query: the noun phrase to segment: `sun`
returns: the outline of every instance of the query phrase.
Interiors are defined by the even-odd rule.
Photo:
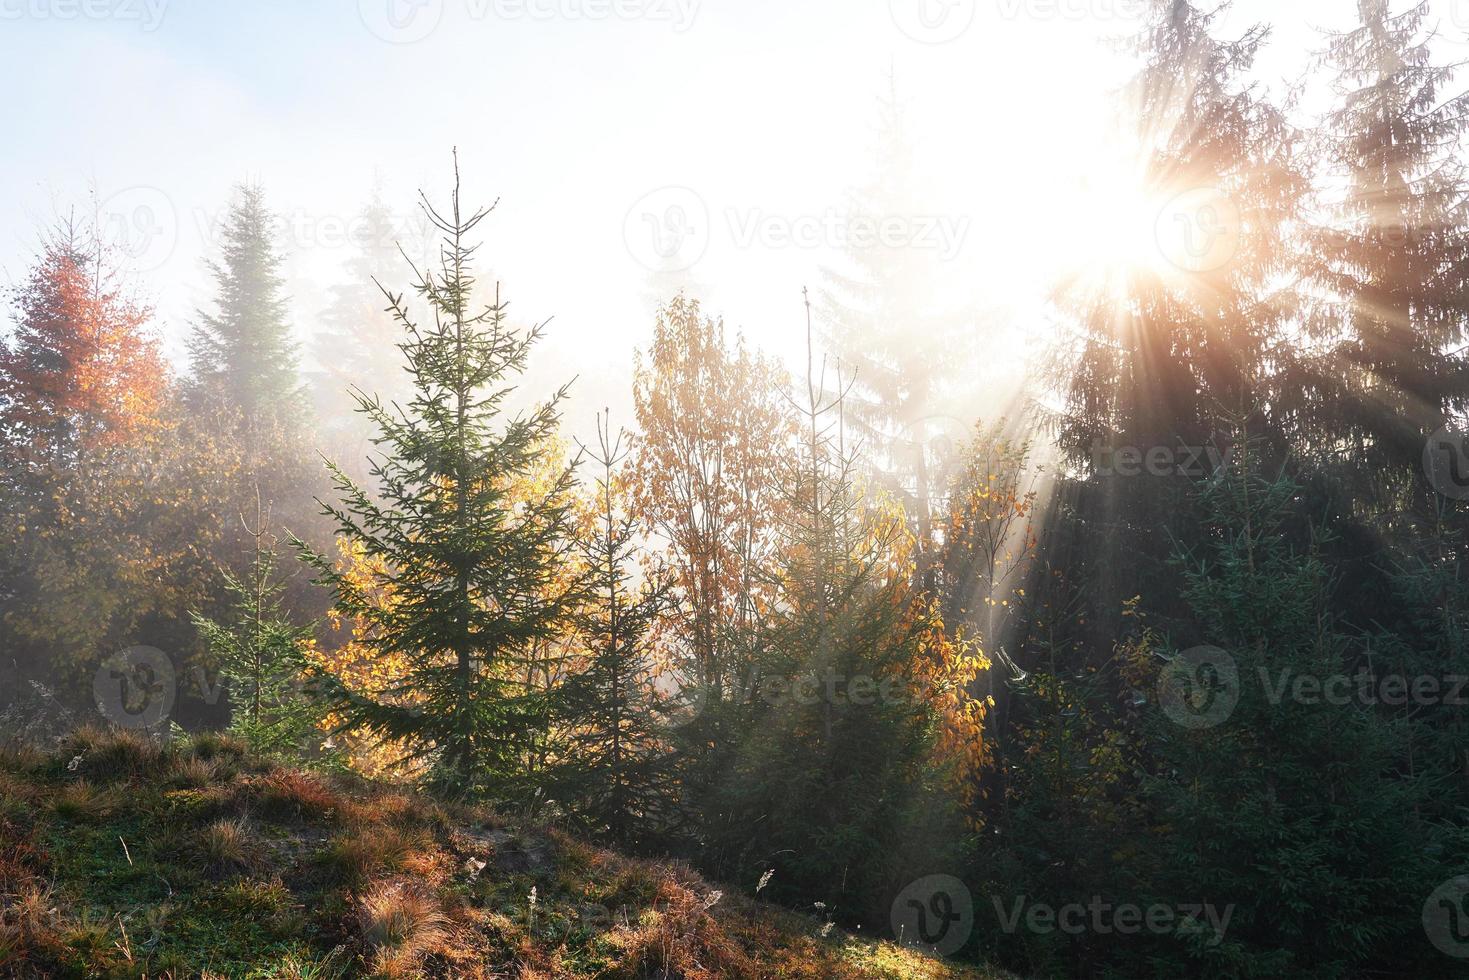
[[[1148,179],[1139,164],[1099,165],[1069,191],[1062,210],[1070,216],[1057,240],[1058,266],[1068,286],[1121,302],[1149,286],[1183,290],[1202,285],[1229,267],[1238,254],[1243,230],[1240,211],[1230,193],[1218,186],[1188,181]]]

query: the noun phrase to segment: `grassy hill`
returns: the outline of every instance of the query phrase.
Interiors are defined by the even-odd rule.
[[[206,735],[166,750],[130,734],[83,731],[52,756],[15,750],[0,757],[0,976],[118,977],[341,978],[366,975],[524,978],[597,977],[981,978],[995,976],[946,964],[891,944],[854,938],[813,919],[717,889],[681,863],[638,861],[587,845],[554,830],[518,825],[483,809],[450,805],[383,787],[308,774],[253,759],[231,738]]]

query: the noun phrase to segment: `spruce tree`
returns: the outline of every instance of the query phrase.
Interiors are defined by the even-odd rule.
[[[413,291],[429,310],[427,320],[413,314],[402,293],[384,293],[405,334],[401,345],[415,390],[405,406],[386,407],[377,397],[359,396],[359,408],[379,430],[370,469],[378,489],[375,497],[332,466],[340,503],[323,505],[341,536],[384,564],[377,581],[362,583],[341,574],[331,559],[298,542],[298,546],[332,592],[336,609],[367,624],[364,642],[407,660],[407,670],[379,692],[352,691],[329,676],[321,677],[323,694],[342,717],[342,729],[356,729],[400,747],[404,758],[428,762],[438,783],[455,791],[506,798],[525,792],[519,754],[544,726],[557,691],[525,681],[538,643],[557,638],[579,599],[580,585],[561,583],[561,567],[573,548],[570,520],[573,466],[565,467],[543,490],[512,500],[515,481],[531,473],[557,429],[565,386],[533,410],[511,416],[503,406],[545,325],[514,329],[498,293],[489,305],[477,304],[472,264],[477,248],[467,240],[492,209],[461,212],[457,154],[451,210],[445,215],[422,197],[422,210],[443,237],[437,270],[417,271]],[[374,600],[375,586],[389,584],[394,600],[387,604]]]
[[[1353,643],[1330,613],[1331,576],[1314,541],[1297,544],[1283,531],[1299,488],[1292,480],[1259,472],[1254,442],[1241,439],[1242,449],[1219,482],[1201,494],[1210,533],[1207,545],[1179,556],[1195,636],[1224,654],[1210,653],[1211,663],[1179,661],[1161,676],[1149,747],[1152,762],[1143,789],[1153,813],[1151,852],[1159,859],[1153,893],[1171,903],[1204,902],[1235,909],[1231,925],[1219,942],[1209,930],[1162,940],[1198,974],[1214,976],[1336,976],[1373,974],[1417,950],[1432,953],[1422,939],[1419,910],[1432,885],[1451,876],[1450,866],[1430,856],[1437,831],[1417,812],[1430,783],[1401,775],[1405,728],[1332,678],[1353,676]]]
[[[268,509],[262,507],[257,486],[253,524],[240,515],[254,551],[247,575],[240,578],[224,569],[225,589],[232,600],[231,619],[224,623],[195,612],[192,620],[204,639],[226,685],[232,710],[230,729],[247,740],[256,751],[299,755],[314,732],[318,715],[302,687],[308,665],[303,646],[312,630],[292,623],[282,605],[284,586],[276,572],[276,554],[270,538]]]
[[[401,331],[385,304],[378,282],[387,281],[403,260],[396,241],[395,218],[376,189],[354,225],[354,252],[345,265],[346,279],[330,288],[331,302],[322,315],[322,328],[314,339],[315,357],[321,368],[321,388],[317,400],[329,428],[343,430],[359,429],[365,420],[355,412],[350,390],[375,391],[387,403],[409,394],[409,385],[398,346]],[[410,243],[407,254],[417,257],[419,249]]]
[[[1469,183],[1460,154],[1469,119],[1469,94],[1448,94],[1459,65],[1434,59],[1426,1],[1393,16],[1386,0],[1358,0],[1359,26],[1331,38],[1325,61],[1338,70],[1336,106],[1324,123],[1327,164],[1346,184],[1332,223],[1315,234],[1316,279],[1327,302],[1319,327],[1326,335],[1326,351],[1299,387],[1305,442],[1314,457],[1348,478],[1360,507],[1379,513],[1412,512],[1431,521],[1433,498],[1422,463],[1426,439],[1447,421],[1462,418],[1469,405],[1469,360],[1464,312],[1469,286]]]
[[[217,292],[214,312],[200,311],[189,341],[194,400],[209,408],[237,414],[248,433],[266,433],[278,427],[295,428],[303,402],[298,371],[298,347],[292,339],[278,248],[263,190],[258,184],[239,184],[220,228],[221,255],[209,264]]]
[[[587,648],[586,663],[565,681],[561,720],[566,726],[567,756],[559,780],[559,791],[568,808],[594,831],[623,846],[637,848],[670,826],[675,799],[671,756],[660,719],[666,709],[655,685],[656,666],[650,646],[656,620],[669,608],[669,580],[664,570],[654,565],[639,584],[634,582],[634,554],[645,533],[619,503],[625,491],[618,466],[627,454],[623,432],[611,435],[609,419],[598,417],[598,448],[584,447],[584,453],[603,470],[595,483],[596,513],[582,543],[587,568],[589,596],[578,623]]]
[[[1298,160],[1301,138],[1279,108],[1263,97],[1248,78],[1268,31],[1259,25],[1230,40],[1216,37],[1220,13],[1185,0],[1149,0],[1145,23],[1130,45],[1145,61],[1117,94],[1118,127],[1132,152],[1139,227],[1131,230],[1146,242],[1144,254],[1123,254],[1099,282],[1096,269],[1082,270],[1058,286],[1055,303],[1076,330],[1062,333],[1051,369],[1062,407],[1051,420],[1063,455],[1092,479],[1078,492],[1076,533],[1096,536],[1079,543],[1083,558],[1095,559],[1097,640],[1118,635],[1122,602],[1140,592],[1153,601],[1168,590],[1169,535],[1193,533],[1187,510],[1199,475],[1186,461],[1228,454],[1227,434],[1238,419],[1248,419],[1273,459],[1285,455],[1284,425],[1270,411],[1279,400],[1272,386],[1292,352],[1288,334],[1295,314],[1286,284],[1299,275],[1295,250],[1285,247],[1310,187]],[[1167,471],[1128,480],[1114,452],[1166,453]]]

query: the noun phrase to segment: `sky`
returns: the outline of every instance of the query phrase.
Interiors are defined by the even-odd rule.
[[[816,287],[853,229],[840,219],[849,192],[873,173],[879,96],[894,85],[906,112],[922,200],[910,224],[891,232],[936,253],[955,297],[1005,315],[975,319],[995,363],[1019,376],[1023,346],[1046,331],[1042,299],[1054,259],[1079,241],[1094,241],[1101,189],[1089,177],[1108,153],[1107,92],[1130,70],[1127,58],[1104,43],[1138,24],[1137,0],[251,0],[0,0],[0,82],[11,95],[0,108],[0,283],[22,278],[44,227],[69,209],[96,210],[130,250],[135,272],[174,357],[196,309],[210,300],[206,262],[232,184],[258,180],[283,223],[294,327],[306,345],[352,250],[349,232],[375,186],[406,227],[419,188],[444,201],[451,184],[451,148],[458,147],[467,201],[500,202],[484,228],[485,274],[500,280],[517,321],[553,319],[536,370],[549,378],[577,376],[582,415],[625,401],[633,348],[646,342],[659,292],[688,281],[729,324],[777,355],[793,356],[803,338],[802,285]],[[1275,89],[1305,74],[1321,28],[1344,27],[1353,13],[1349,0],[1238,0],[1224,22],[1227,30],[1265,19],[1275,27],[1257,74]],[[1469,0],[1434,0],[1433,13],[1448,50],[1469,52]]]

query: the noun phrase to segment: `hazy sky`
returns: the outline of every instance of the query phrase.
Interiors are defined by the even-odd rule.
[[[1102,148],[1105,91],[1128,67],[1099,41],[1137,23],[1134,0],[250,0],[0,0],[0,78],[8,95],[0,109],[0,275],[12,282],[23,273],[42,225],[96,187],[106,215],[140,242],[138,265],[173,349],[207,288],[202,262],[232,183],[257,178],[285,219],[296,328],[308,336],[349,251],[345,235],[378,178],[389,206],[409,216],[417,186],[443,197],[450,177],[450,146],[459,146],[469,200],[501,199],[482,250],[521,319],[554,317],[546,368],[582,373],[587,414],[625,381],[631,348],[648,335],[649,264],[671,263],[710,288],[714,308],[764,346],[789,351],[800,327],[799,293],[840,245],[843,195],[870,172],[877,100],[891,68],[909,112],[926,213],[908,232],[941,253],[956,289],[1031,317],[1048,262],[1088,217],[1079,181]],[[1229,22],[1276,21],[1276,37],[1260,68],[1266,83],[1303,74],[1316,26],[1339,27],[1351,19],[1351,0],[1312,3],[1239,0]],[[1469,28],[1469,0],[1445,0],[1434,10],[1443,31],[1457,44]]]

